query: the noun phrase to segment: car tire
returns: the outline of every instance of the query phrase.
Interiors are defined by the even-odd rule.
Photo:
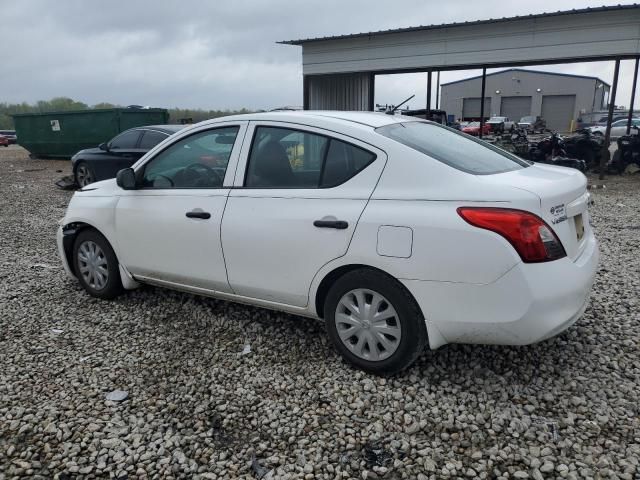
[[[90,184],[96,181],[96,176],[94,171],[88,163],[84,161],[79,161],[74,170],[74,176],[76,184],[81,188]]]
[[[427,343],[427,332],[424,318],[416,302],[404,286],[391,276],[374,269],[363,268],[346,273],[336,281],[330,289],[324,303],[324,313],[327,332],[336,349],[348,362],[365,371],[379,375],[389,375],[400,371],[410,366],[424,350]],[[384,317],[374,321],[376,313]],[[354,310],[349,310],[346,305],[352,305]],[[365,308],[357,308],[356,303]],[[370,310],[376,304],[375,311]]]
[[[82,287],[92,296],[103,299],[112,299],[121,294],[123,290],[120,276],[119,265],[116,255],[106,238],[96,230],[86,229],[80,232],[75,241],[73,251],[73,261],[75,273]]]

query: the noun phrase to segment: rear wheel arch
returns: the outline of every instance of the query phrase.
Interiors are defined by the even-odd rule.
[[[348,264],[336,268],[326,274],[319,284],[315,296],[315,307],[317,316],[324,319],[324,303],[331,287],[335,282],[339,278],[350,272],[357,270],[372,270],[387,276],[392,281],[399,285],[413,301],[424,316],[418,303],[411,292],[397,279],[392,275],[379,268],[364,264]]]

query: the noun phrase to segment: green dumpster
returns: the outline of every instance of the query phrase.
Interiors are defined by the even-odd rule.
[[[169,115],[166,109],[155,108],[151,109],[116,108],[90,110],[19,114],[13,115],[18,144],[25,148],[35,157],[50,157],[69,158],[81,149],[95,147],[101,143],[109,140],[119,133],[130,128],[147,125],[164,124],[168,123]]]

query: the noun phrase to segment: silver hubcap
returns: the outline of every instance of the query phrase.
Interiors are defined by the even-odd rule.
[[[79,269],[81,274],[88,285],[94,289],[99,290],[103,289],[107,285],[108,277],[107,260],[105,255],[101,248],[93,241],[85,241],[80,246],[78,250]]]
[[[395,310],[389,301],[379,293],[366,289],[355,289],[345,294],[338,303],[335,316],[335,323],[339,337],[344,345],[354,354],[360,358],[371,361],[381,361],[391,356],[398,348],[401,337],[401,326],[399,318]]]
[[[78,186],[82,187],[94,182],[94,180],[88,167],[84,165],[80,165],[77,169],[77,174],[76,174]]]

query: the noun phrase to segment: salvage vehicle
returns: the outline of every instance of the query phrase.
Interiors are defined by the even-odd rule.
[[[133,166],[119,171],[116,179],[94,183],[74,193],[56,238],[65,270],[92,296],[109,300],[143,283],[229,300],[323,320],[338,352],[353,365],[376,374],[394,373],[412,364],[428,344],[433,350],[447,343],[469,343],[523,345],[545,340],[567,329],[584,313],[597,266],[599,249],[589,222],[587,178],[577,170],[527,162],[494,146],[436,123],[404,116],[369,112],[300,111],[258,113],[217,118],[188,127],[153,148]]]
[[[400,114],[414,117],[432,121],[444,125],[448,125],[448,116],[446,110],[436,109],[432,109],[428,111],[425,109],[414,109],[412,110],[399,110]]]
[[[610,164],[610,169],[619,174],[624,173],[628,166],[633,164],[640,168],[640,134],[638,126],[633,126],[629,135],[620,136],[617,141],[618,147],[614,154]]]
[[[465,126],[460,129],[460,131],[469,135],[474,136],[479,136],[480,130],[480,122],[470,122]],[[487,135],[491,133],[491,128],[486,122],[483,126],[483,135]]]
[[[564,144],[564,148],[568,156],[584,160],[588,170],[598,166],[602,155],[602,149],[604,142],[604,138],[599,135],[595,135],[587,128],[576,131],[573,135],[566,136],[563,140]]]
[[[553,132],[552,134],[536,143],[531,144],[527,158],[535,162],[573,168],[583,172],[587,172],[587,164],[584,160],[569,157],[565,149],[564,139],[556,132]]]
[[[9,145],[9,138],[5,136],[0,134],[0,146],[8,147]]]
[[[108,142],[100,144],[97,148],[83,149],[71,157],[73,175],[78,186],[83,187],[97,181],[114,178],[119,170],[131,166],[152,148],[171,135],[184,128],[184,125],[156,125],[129,129],[119,134]]]
[[[493,116],[486,122],[490,127],[493,132],[499,134],[509,131],[509,132],[513,130],[514,126],[514,122],[507,117],[503,116]]]
[[[615,140],[620,137],[626,134],[626,130],[628,122],[628,119],[624,118],[611,123],[611,127],[610,136],[611,140]],[[597,125],[588,128],[594,135],[598,135],[603,136],[606,134],[606,124],[604,125]],[[640,118],[632,118],[631,126],[640,126]]]
[[[524,128],[526,130],[530,133],[544,133],[546,130],[546,122],[539,116],[526,116],[521,118],[517,124],[520,128]]]
[[[17,139],[15,130],[0,130],[0,136],[2,136],[6,138],[9,144],[15,144],[17,143]]]

